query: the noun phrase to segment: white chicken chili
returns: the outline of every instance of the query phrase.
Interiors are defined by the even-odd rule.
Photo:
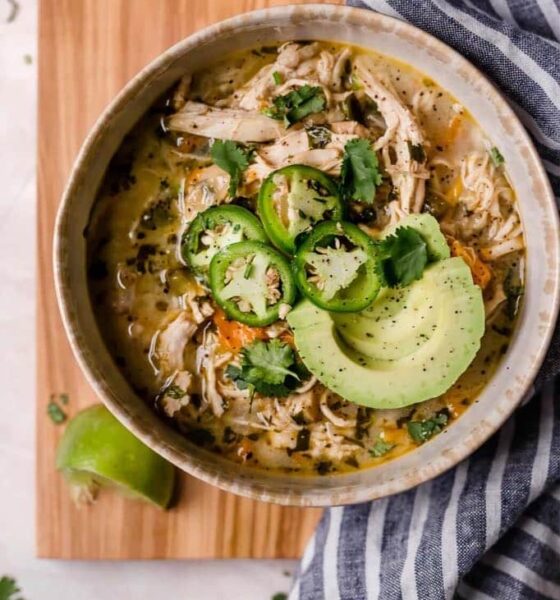
[[[90,294],[100,329],[116,363],[140,396],[193,443],[254,468],[323,475],[374,466],[412,450],[438,434],[474,402],[508,348],[523,292],[524,266],[523,229],[502,154],[460,103],[425,75],[391,58],[355,47],[328,42],[293,42],[241,51],[202,71],[188,74],[145,115],[124,140],[107,171],[87,229]]]

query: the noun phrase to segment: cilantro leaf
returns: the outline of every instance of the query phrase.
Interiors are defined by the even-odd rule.
[[[252,392],[255,391],[265,396],[285,396],[290,394],[294,389],[300,385],[300,379],[308,374],[303,372],[296,361],[293,350],[289,345],[282,342],[277,338],[267,342],[257,340],[242,350],[240,366],[230,365],[226,368],[226,375],[235,382],[238,389],[248,389]]]
[[[420,421],[408,421],[407,426],[408,432],[411,438],[417,443],[421,444],[427,441],[442,430],[447,425],[449,418],[446,410],[438,412],[434,418]]]
[[[381,274],[386,284],[390,287],[405,286],[422,277],[423,272],[428,262],[427,246],[425,241],[417,231],[410,227],[401,227],[396,230],[395,234],[388,236],[377,244]]]
[[[326,98],[323,89],[318,86],[303,85],[303,86],[284,95],[273,98],[273,106],[263,111],[270,117],[279,120],[283,120],[286,127],[289,127],[309,115],[323,111],[326,107]]]
[[[249,164],[251,153],[235,142],[230,140],[223,141],[217,139],[213,144],[210,151],[211,157],[214,163],[230,175],[230,179],[228,192],[231,197],[235,196],[240,182],[242,172],[246,170]]]
[[[283,82],[283,77],[281,73],[277,71],[274,71],[272,74],[273,82],[274,80],[275,85],[281,85]]]
[[[22,600],[19,594],[21,591],[16,582],[15,579],[7,576],[2,576],[0,579],[0,600]]]
[[[368,449],[371,456],[378,458],[383,456],[392,450],[395,446],[395,444],[391,444],[385,441],[379,436],[372,448]]]
[[[252,379],[259,379],[270,384],[282,384],[286,376],[293,376],[297,377],[293,372],[288,369],[294,362],[294,356],[292,348],[278,339],[274,339],[268,342],[258,340],[242,350],[243,360],[244,365],[248,368],[247,374]]]
[[[372,203],[375,198],[376,187],[382,183],[382,177],[379,171],[379,164],[377,156],[368,140],[357,138],[347,142],[344,149],[344,153],[341,170],[341,190],[342,194],[347,200],[351,199],[368,203]]]
[[[498,167],[503,164],[505,160],[503,156],[497,147],[494,147],[489,150],[489,154],[492,161],[495,166]]]

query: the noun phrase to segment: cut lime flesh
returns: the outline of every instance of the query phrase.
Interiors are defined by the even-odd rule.
[[[145,445],[131,433],[102,405],[95,405],[80,412],[70,421],[64,433],[57,450],[56,465],[71,485],[84,488],[96,484],[102,486],[110,485],[119,489],[129,496],[138,497],[165,509],[171,500],[175,478],[175,471],[173,466]]]

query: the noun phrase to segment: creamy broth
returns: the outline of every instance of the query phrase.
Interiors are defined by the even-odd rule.
[[[523,236],[515,198],[500,153],[463,106],[425,75],[393,59],[358,48],[326,42],[251,49],[231,56],[211,68],[184,78],[150,110],[125,139],[107,171],[87,229],[90,296],[103,337],[115,361],[135,390],[154,410],[196,444],[248,466],[305,474],[327,474],[374,466],[412,450],[459,417],[474,402],[508,349],[523,288]],[[191,270],[180,253],[182,236],[196,215],[210,206],[231,203],[256,211],[256,198],[263,179],[277,167],[304,162],[324,170],[335,178],[339,176],[344,142],[356,136],[376,142],[384,137],[392,115],[376,109],[355,122],[350,102],[363,101],[364,83],[355,66],[358,56],[367,57],[367,65],[404,107],[406,117],[420,137],[421,155],[414,167],[419,170],[404,183],[397,173],[400,157],[389,145],[377,149],[383,177],[372,206],[351,202],[347,218],[373,237],[407,213],[428,212],[437,218],[453,255],[462,257],[472,270],[474,282],[482,288],[487,321],[480,351],[468,369],[443,395],[400,409],[371,409],[342,399],[307,373],[288,395],[271,397],[239,388],[229,375],[228,365],[238,365],[242,349],[256,340],[279,340],[292,347],[292,332],[284,319],[263,327],[250,327],[228,319],[213,297],[206,281]],[[210,147],[214,138],[225,138],[220,114],[214,124],[196,115],[201,105],[262,114],[277,96],[295,88],[291,80],[323,87],[328,109],[308,116],[271,140],[250,143],[253,161],[243,174],[234,199],[228,197],[229,175],[211,161]],[[303,138],[314,126],[329,129],[331,153],[314,152]],[[425,440],[411,435],[410,422],[430,423]],[[410,194],[403,187],[412,181]],[[386,99],[376,98],[382,108]]]

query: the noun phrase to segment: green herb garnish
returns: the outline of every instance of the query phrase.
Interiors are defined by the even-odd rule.
[[[407,426],[408,432],[411,438],[417,443],[421,444],[427,441],[437,434],[441,432],[443,428],[447,425],[449,418],[447,412],[441,411],[433,418],[420,421],[408,421]]]
[[[370,142],[364,139],[353,139],[346,143],[342,162],[341,173],[341,193],[345,199],[361,201],[372,204],[375,198],[376,187],[382,183],[382,177],[379,171],[379,163],[376,154],[372,148]]]
[[[283,77],[281,73],[277,71],[274,71],[272,74],[273,80],[276,85],[281,85],[283,82]]]
[[[386,442],[379,436],[374,445],[368,450],[371,456],[378,458],[383,456],[392,450],[395,446],[395,444],[391,444]]]
[[[53,395],[47,406],[47,413],[51,420],[56,424],[60,424],[64,422],[67,417],[65,413],[59,405],[53,400]]]
[[[379,260],[380,274],[389,287],[405,286],[421,278],[428,261],[427,246],[421,235],[411,227],[399,227],[394,234],[388,236],[377,244]]]
[[[489,150],[489,154],[492,161],[495,166],[498,167],[502,165],[505,161],[504,157],[503,156],[497,147],[494,147]]]
[[[318,86],[313,86],[305,85],[284,95],[275,97],[273,101],[273,106],[265,110],[265,114],[272,118],[279,120],[283,120],[286,127],[289,127],[309,115],[323,111],[326,107],[326,98],[323,89]]]
[[[184,398],[187,394],[186,390],[185,390],[179,386],[172,384],[165,391],[165,395],[169,396],[170,398],[178,400]]]
[[[279,592],[273,595],[271,600],[287,600],[287,594],[283,592]]]
[[[15,579],[11,577],[5,576],[0,577],[0,600],[23,600],[19,594],[21,591]]]
[[[266,396],[287,396],[299,385],[301,378],[305,376],[300,365],[296,362],[293,350],[289,345],[282,342],[277,338],[267,342],[257,340],[242,350],[240,367],[229,365],[226,370],[226,375],[235,382],[239,389],[248,389]]]
[[[246,149],[242,146],[230,140],[223,141],[217,139],[213,144],[210,151],[211,157],[214,163],[230,175],[230,179],[228,192],[231,197],[235,196],[239,185],[242,173],[248,168],[252,152]]]
[[[309,144],[311,148],[323,148],[330,142],[332,137],[332,133],[327,127],[321,126],[312,126],[305,129],[308,137]]]

